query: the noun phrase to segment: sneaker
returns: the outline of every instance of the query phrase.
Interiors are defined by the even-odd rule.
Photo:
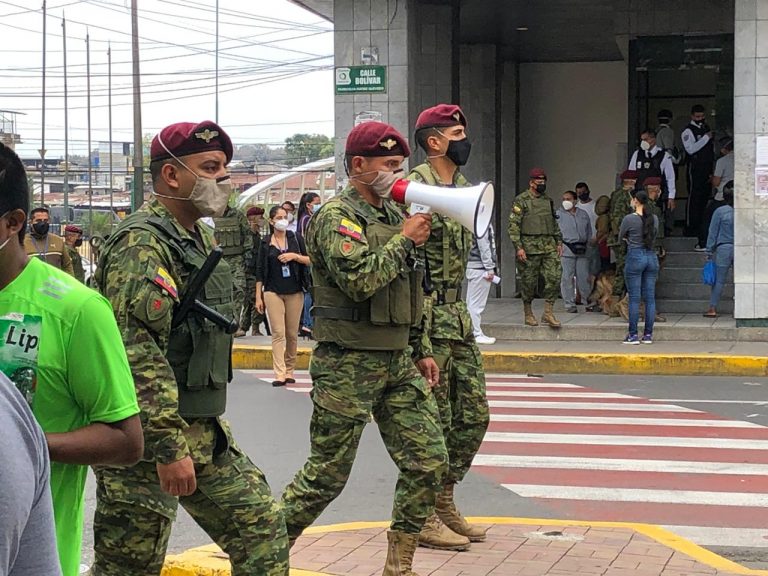
[[[630,335],[628,334],[625,338],[622,343],[625,344],[635,345],[639,345],[640,341],[637,335]]]
[[[651,344],[653,343],[652,334],[646,333],[646,335],[645,333],[640,341],[641,344]]]
[[[706,247],[701,246],[698,244],[694,247],[694,251],[697,252],[707,252]]]
[[[566,309],[566,312],[569,313],[578,313],[578,310],[576,306],[574,306]]]
[[[496,342],[496,338],[487,336],[485,335],[482,335],[475,337],[476,343],[482,345],[491,345],[495,343]]]

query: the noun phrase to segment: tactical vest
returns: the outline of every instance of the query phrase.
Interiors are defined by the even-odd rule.
[[[312,288],[314,303],[312,310],[314,317],[313,336],[319,342],[333,342],[345,348],[364,350],[402,350],[408,347],[410,327],[420,322],[423,306],[422,273],[404,269],[392,282],[378,290],[370,299],[363,302],[355,302],[320,274],[313,274],[314,284]],[[387,243],[392,237],[401,232],[401,226],[385,224],[355,211],[358,221],[362,222],[369,249],[373,251]],[[355,206],[342,200],[331,200],[343,202],[354,210]]]
[[[696,164],[714,164],[714,148],[711,141],[710,141],[696,153],[688,156],[691,163]],[[706,123],[702,123],[701,127],[697,126],[691,122],[687,127],[693,133],[694,137],[697,142],[711,130]]]
[[[532,196],[525,200],[528,207],[521,220],[521,235],[526,236],[555,236],[558,232],[556,220],[554,215],[553,202],[548,197],[542,196],[534,199]]]
[[[437,291],[454,288],[458,289],[458,297],[460,297],[460,287],[473,242],[473,235],[461,226],[461,236],[457,238],[459,254],[454,252],[450,244],[450,238],[445,225],[442,237],[442,269],[443,273],[441,277],[436,277],[428,272],[429,288]],[[442,186],[435,177],[428,164],[420,164],[411,170],[416,173],[422,178],[425,184],[432,186]],[[461,271],[458,278],[450,279],[451,265],[458,260],[461,264]],[[444,222],[453,220],[438,214],[433,214],[433,219],[438,219]]]
[[[226,387],[232,376],[231,361],[232,337],[208,320],[191,311],[182,324],[170,332],[166,358],[173,370],[178,388],[178,412],[184,418],[215,417],[223,414],[226,406]],[[168,218],[136,212],[123,221],[119,230],[107,240],[101,253],[97,280],[100,290],[104,292],[104,272],[108,254],[117,241],[132,230],[144,230],[156,237],[164,246],[183,282],[179,287],[179,298],[183,299],[188,280],[198,272],[207,257],[192,240],[182,239]],[[234,316],[234,306],[232,300],[232,277],[229,265],[222,259],[208,280],[197,299],[229,318]]]
[[[214,233],[218,246],[222,248],[224,257],[239,256],[244,254],[244,240],[240,227],[239,220],[236,215],[226,217],[214,218],[215,228]]]
[[[638,190],[643,188],[645,179],[652,177],[657,177],[661,178],[661,185],[662,197],[666,199],[667,193],[667,185],[666,178],[661,168],[661,165],[665,157],[665,151],[660,149],[652,156],[648,158],[644,150],[640,149],[637,152],[637,157],[635,165],[635,169],[637,173],[636,188]]]

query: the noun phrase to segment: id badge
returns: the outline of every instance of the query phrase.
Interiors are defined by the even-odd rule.
[[[289,278],[291,274],[290,268],[288,264],[283,264],[282,267],[282,277],[285,278]]]

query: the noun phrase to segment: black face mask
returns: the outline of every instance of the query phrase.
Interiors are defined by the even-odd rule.
[[[32,224],[32,230],[35,235],[39,236],[43,236],[47,234],[49,230],[49,223],[41,221],[40,222],[36,222]]]
[[[543,194],[545,193],[547,188],[546,184],[537,184],[535,188],[538,194]]]
[[[471,144],[467,137],[461,140],[450,140],[446,153],[446,157],[452,161],[456,166],[463,166],[467,163],[471,149]]]
[[[590,198],[590,194],[587,192],[586,192],[579,195],[578,198],[581,202],[588,202]]]
[[[82,246],[83,242],[82,238],[81,237],[74,242],[74,246],[77,247],[78,247]]]

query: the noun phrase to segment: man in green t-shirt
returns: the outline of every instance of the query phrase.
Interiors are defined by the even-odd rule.
[[[51,482],[58,550],[64,576],[78,575],[83,525],[84,491],[88,464],[130,465],[138,461],[143,451],[143,438],[136,395],[124,347],[109,303],[99,294],[87,288],[70,275],[26,254],[23,245],[29,202],[27,178],[22,163],[13,151],[0,144],[0,370],[8,375],[26,398],[45,433],[51,460]]]

